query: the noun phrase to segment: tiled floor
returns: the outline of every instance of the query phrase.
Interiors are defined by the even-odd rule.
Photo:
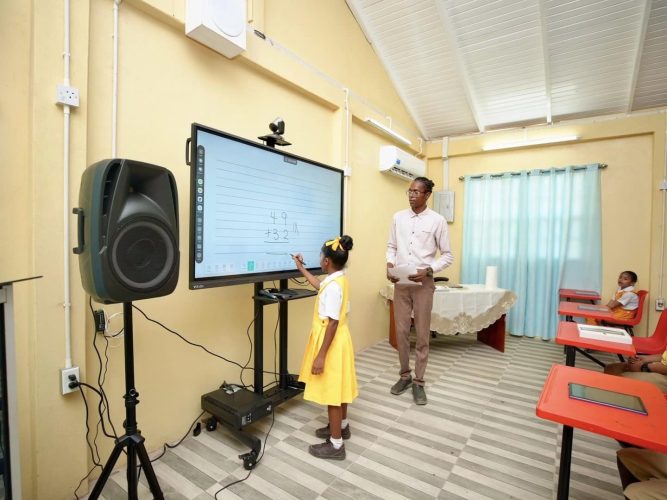
[[[316,428],[326,423],[326,409],[297,397],[277,407],[264,457],[245,481],[218,493],[218,499],[486,499],[526,499],[555,498],[557,479],[559,426],[535,417],[535,404],[551,364],[564,362],[563,347],[537,339],[509,337],[504,355],[476,341],[473,336],[441,337],[432,340],[427,379],[428,406],[414,406],[410,390],[400,396],[392,396],[388,390],[397,378],[397,354],[385,340],[358,354],[356,363],[361,394],[348,411],[353,435],[346,443],[347,459],[339,462],[314,459],[307,452],[308,445],[320,441],[313,435]],[[221,487],[248,475],[237,455],[249,451],[221,426],[216,431],[189,438],[153,464],[166,499],[211,499]],[[616,441],[575,429],[570,492],[570,499],[623,499],[615,465]],[[102,493],[106,500],[126,499],[124,470],[114,474]],[[269,417],[247,428],[263,440],[273,420]],[[578,355],[577,366],[598,370],[598,366]],[[143,474],[140,486],[140,498],[151,498]],[[608,362],[615,360],[603,354],[599,357]]]

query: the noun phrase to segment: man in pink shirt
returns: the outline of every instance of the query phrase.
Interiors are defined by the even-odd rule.
[[[435,289],[433,275],[452,264],[453,258],[450,247],[447,223],[443,217],[427,207],[427,202],[431,195],[434,183],[426,177],[418,177],[411,184],[407,192],[409,200],[410,208],[396,213],[393,217],[386,253],[387,269],[387,278],[395,284],[393,297],[394,315],[400,365],[400,379],[391,387],[391,393],[396,395],[403,394],[411,385],[415,404],[425,405],[427,400],[424,388],[424,377],[428,359],[430,332],[430,324],[433,295]],[[416,272],[408,277],[409,283],[398,283],[398,279],[390,274],[389,269],[401,266],[415,266]],[[416,337],[415,378],[411,376],[409,335],[413,314]]]

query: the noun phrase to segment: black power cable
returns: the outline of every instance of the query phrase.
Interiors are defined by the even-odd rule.
[[[132,307],[137,310],[149,321],[158,325],[167,331],[175,335],[188,344],[192,346],[197,347],[209,354],[241,368],[242,370],[255,369],[251,367],[244,366],[237,362],[226,358],[223,356],[213,352],[204,346],[191,341],[186,338],[181,334],[174,330],[166,326],[162,323],[156,320],[151,318],[144,312],[135,305],[133,303]],[[264,373],[275,375],[275,372],[263,370]],[[252,321],[250,325],[252,325]]]
[[[255,468],[259,464],[263,457],[268,439],[270,433],[274,424],[275,420],[275,408],[272,407],[272,422],[270,427],[266,434],[263,448],[261,453],[259,457],[255,463]],[[248,479],[254,468],[249,470],[247,475],[243,478],[232,482],[226,485],[215,492],[214,497],[217,500],[218,498],[218,494],[224,490],[234,485],[242,482]]]

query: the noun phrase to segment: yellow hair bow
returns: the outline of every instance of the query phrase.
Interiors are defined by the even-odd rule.
[[[331,246],[333,251],[337,251],[340,246],[340,236],[337,236],[335,239],[328,241],[324,244],[327,246]]]

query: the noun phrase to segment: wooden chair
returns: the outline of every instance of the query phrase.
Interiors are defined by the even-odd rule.
[[[636,314],[633,318],[626,320],[620,320],[606,321],[606,323],[610,325],[619,326],[625,329],[630,335],[634,336],[633,327],[639,324],[643,316],[644,304],[648,294],[648,290],[639,290],[637,294],[639,298],[639,302]]]

